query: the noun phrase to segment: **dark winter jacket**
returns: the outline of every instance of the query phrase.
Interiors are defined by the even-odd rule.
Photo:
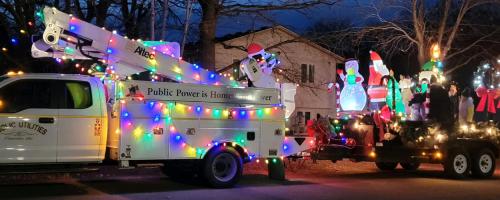
[[[450,98],[449,99],[448,92],[440,85],[434,84],[430,86],[429,95],[429,108],[428,119],[433,120],[443,125],[447,126],[452,125],[454,121]]]

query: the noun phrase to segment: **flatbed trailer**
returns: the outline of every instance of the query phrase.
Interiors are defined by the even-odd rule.
[[[385,171],[394,170],[399,164],[406,170],[417,170],[422,163],[442,164],[447,175],[454,178],[463,178],[470,175],[481,178],[491,177],[495,170],[496,161],[499,157],[499,130],[495,125],[486,123],[481,127],[469,126],[465,125],[453,131],[447,135],[443,133],[429,133],[429,128],[433,128],[432,124],[421,122],[407,122],[399,127],[399,131],[394,131],[395,137],[390,140],[382,138],[377,134],[378,128],[374,123],[370,114],[357,119],[332,120],[338,133],[337,138],[331,138],[324,145],[318,146],[313,154],[315,159],[336,161],[345,159],[349,159],[356,162],[374,162],[379,169]],[[409,130],[426,130],[412,137],[405,135]]]

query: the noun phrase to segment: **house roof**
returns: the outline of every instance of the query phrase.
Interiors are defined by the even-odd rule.
[[[314,42],[307,39],[288,29],[280,25],[272,27],[264,27],[258,30],[254,30],[243,32],[239,32],[221,37],[217,39],[218,43],[222,42],[226,42],[230,41],[247,36],[251,34],[255,34],[262,33],[269,31],[277,31],[275,30],[281,31],[293,37],[294,38],[301,38],[300,42],[306,43],[307,44],[333,57],[334,57],[342,62],[346,59],[342,57],[319,45]]]

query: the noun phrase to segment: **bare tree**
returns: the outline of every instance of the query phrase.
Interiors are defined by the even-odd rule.
[[[119,2],[121,15],[120,17],[125,33],[125,35],[131,38],[135,38],[142,37],[146,36],[146,33],[142,31],[144,25],[145,25],[144,21],[150,12],[151,3],[146,0],[142,1],[138,0],[124,0]]]
[[[161,37],[160,37],[162,40],[165,39],[167,31],[168,18],[169,12],[169,0],[164,0],[163,5],[163,9],[162,22]]]
[[[105,23],[108,16],[108,10],[111,6],[112,0],[102,0],[98,1],[92,0],[82,1],[76,0],[72,2],[74,2],[74,6],[75,8],[73,12],[67,12],[70,13],[74,13],[79,18],[86,21],[91,21],[94,17],[96,20],[96,25],[101,27],[105,26]],[[66,0],[65,7],[66,9],[70,9],[71,5],[70,1]],[[86,3],[84,4],[86,5],[82,5],[82,2]]]
[[[441,48],[441,56],[440,60],[445,63],[472,48],[476,47],[480,44],[484,44],[490,41],[500,33],[500,27],[497,26],[487,31],[479,31],[477,30],[473,33],[477,36],[474,41],[470,41],[466,44],[462,43],[460,48],[453,48],[459,39],[456,38],[466,36],[460,32],[464,29],[469,28],[475,29],[472,24],[465,24],[464,21],[467,16],[473,9],[490,4],[499,4],[500,0],[463,0],[459,1],[445,0],[434,2],[422,0],[386,0],[376,3],[372,2],[368,4],[359,4],[364,10],[364,12],[369,13],[368,19],[375,20],[377,24],[361,29],[358,39],[369,37],[375,38],[378,43],[378,47],[385,50],[390,54],[399,51],[403,51],[407,52],[412,51],[416,52],[418,61],[420,66],[430,59],[430,47],[434,44],[438,44]],[[388,10],[397,12],[397,16],[387,14]]]

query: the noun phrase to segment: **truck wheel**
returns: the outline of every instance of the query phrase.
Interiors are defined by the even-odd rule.
[[[485,178],[490,177],[492,176],[495,170],[495,165],[496,163],[494,155],[492,151],[488,149],[482,149],[482,150],[476,153],[472,159],[472,174],[477,177],[481,178]]]
[[[419,162],[410,162],[406,163],[400,163],[400,165],[401,165],[403,169],[408,170],[412,170],[410,171],[417,170],[419,168],[420,164]]]
[[[242,175],[242,161],[241,157],[237,151],[230,147],[223,147],[215,149],[209,153],[206,157],[205,162],[203,168],[203,173],[204,177],[210,186],[217,188],[226,188],[234,186],[238,181]]]
[[[445,173],[450,177],[455,178],[462,179],[460,178],[465,178],[468,174],[470,170],[470,158],[466,151],[464,150],[457,149],[455,150],[451,150],[445,161],[444,166]]]
[[[377,167],[381,170],[387,171],[394,170],[397,166],[398,163],[390,162],[377,162],[375,163]]]

